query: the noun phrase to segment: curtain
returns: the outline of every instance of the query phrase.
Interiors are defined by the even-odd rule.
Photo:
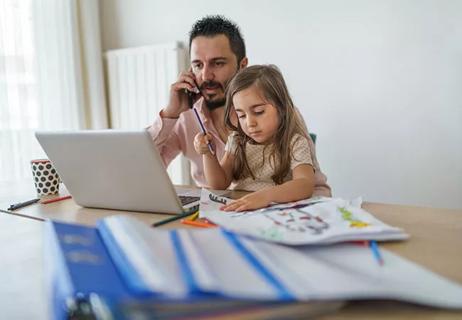
[[[108,126],[105,96],[100,36],[98,2],[82,0],[0,0],[0,182],[17,181],[31,178],[31,172],[29,163],[31,159],[46,157],[34,137],[34,132],[40,130],[100,129]]]

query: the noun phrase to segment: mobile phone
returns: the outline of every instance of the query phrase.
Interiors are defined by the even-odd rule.
[[[187,91],[188,95],[189,103],[190,108],[192,108],[195,100],[196,100],[197,96],[202,96],[206,101],[206,98],[202,93],[199,87],[199,86],[195,80],[193,80],[195,85],[195,90],[196,88],[197,92],[192,92],[188,90]]]
[[[186,90],[188,96],[188,100],[189,108],[193,108],[194,103],[198,94],[190,91],[188,90]]]

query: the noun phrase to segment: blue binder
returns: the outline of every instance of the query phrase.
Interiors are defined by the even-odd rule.
[[[51,276],[54,319],[82,318],[94,319],[108,310],[113,319],[129,319],[140,314],[153,318],[204,317],[211,314],[227,312],[238,312],[248,308],[260,308],[269,309],[290,305],[295,300],[305,301],[316,300],[380,298],[399,300],[439,307],[461,309],[462,286],[434,274],[389,252],[383,252],[388,263],[382,268],[371,258],[369,250],[353,244],[346,244],[324,247],[290,248],[240,236],[221,229],[188,231],[184,230],[152,230],[137,219],[121,216],[115,216],[101,220],[97,228],[47,221],[48,254],[46,261],[50,262],[49,272]],[[335,281],[312,282],[312,279],[340,279],[341,283],[348,284],[338,288]],[[283,263],[275,259],[289,259],[290,263]],[[433,296],[436,287],[441,294]],[[163,248],[151,255],[153,249]],[[397,287],[395,283],[408,283]],[[332,305],[322,309],[331,310]],[[355,259],[345,259],[346,255]],[[193,268],[199,264],[202,268]]]
[[[83,226],[56,222],[47,222],[47,229],[45,234],[49,243],[46,247],[48,251],[47,259],[49,263],[48,270],[51,278],[52,310],[55,319],[67,319],[72,316],[86,315],[90,305],[90,298],[104,297],[104,301],[109,305],[122,300],[134,298],[127,288],[115,267],[102,241],[97,229]]]
[[[161,296],[149,291],[113,240],[111,232],[100,223],[98,228],[48,221],[45,234],[47,242],[46,248],[47,254],[46,259],[49,265],[47,268],[51,282],[53,319],[98,319],[109,314],[113,319],[129,319],[134,315],[142,315],[152,319],[160,316],[164,318],[198,317],[214,315],[251,312],[258,310],[270,311],[280,307],[286,308],[288,304],[272,301],[254,301],[232,300],[217,295],[200,292],[190,272],[175,231],[170,232],[171,239],[175,246],[175,254],[180,263],[185,276],[184,280],[189,286],[190,296],[185,301],[173,301],[165,299]],[[266,273],[262,268],[261,272]]]

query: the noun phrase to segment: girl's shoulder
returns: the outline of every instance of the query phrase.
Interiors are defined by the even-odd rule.
[[[292,145],[305,144],[309,145],[309,142],[307,137],[301,134],[297,133],[292,137],[291,142]]]
[[[228,138],[233,138],[238,136],[238,132],[236,131],[231,131],[231,132],[228,136]]]
[[[225,148],[226,151],[230,151],[234,152],[238,145],[240,139],[239,135],[237,131],[232,131],[228,136]]]
[[[228,136],[227,141],[229,142],[227,143],[233,144],[237,143],[239,139],[239,135],[237,131],[232,131]]]

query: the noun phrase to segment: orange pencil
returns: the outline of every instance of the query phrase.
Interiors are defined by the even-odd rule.
[[[47,204],[59,201],[69,199],[73,197],[71,195],[67,195],[65,196],[59,197],[51,199],[41,201],[40,203],[43,204]]]
[[[182,218],[181,223],[184,224],[198,227],[207,228],[218,227],[214,224],[209,222],[204,222],[195,220],[191,220],[183,219]]]

